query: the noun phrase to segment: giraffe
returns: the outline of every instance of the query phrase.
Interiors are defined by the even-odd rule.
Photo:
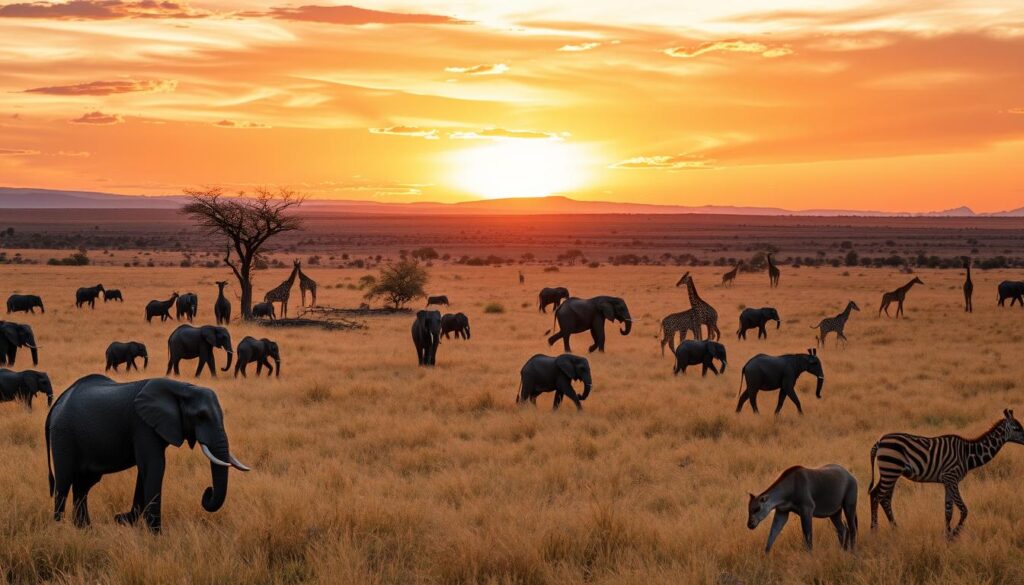
[[[884,293],[882,299],[879,311],[879,317],[884,309],[887,316],[890,316],[888,310],[889,305],[895,300],[898,304],[896,314],[897,318],[904,313],[903,306],[906,295],[912,286],[916,284],[924,284],[917,276],[906,284],[893,291]]]
[[[834,317],[822,319],[818,325],[812,325],[811,328],[819,330],[819,334],[816,339],[818,345],[824,346],[826,335],[830,332],[835,332],[837,337],[836,344],[838,348],[840,341],[849,342],[844,333],[844,327],[850,316],[852,310],[861,311],[855,302],[851,300],[843,311],[838,315]]]
[[[775,264],[773,258],[773,254],[767,254],[768,270],[770,282],[770,288],[775,288],[779,286],[780,272],[779,268]]]
[[[737,275],[739,270],[743,263],[740,261],[733,269],[726,273],[722,277],[722,286],[726,287],[731,286]]]
[[[718,314],[716,310],[699,296],[696,290],[692,277],[688,271],[677,282],[676,286],[686,285],[690,303],[698,323],[706,326],[708,330],[708,340],[714,340],[720,339],[720,331],[717,325]],[[696,331],[696,337],[698,340],[702,339],[700,328],[698,324]]]
[[[282,319],[287,317],[287,306],[290,292],[300,268],[300,261],[293,261],[293,270],[288,278],[276,287],[267,292],[264,297],[264,302],[281,302],[282,307],[281,314]]]
[[[661,342],[661,352],[663,356],[666,343],[674,354],[675,349],[674,340],[676,332],[681,334],[681,341],[685,340],[688,331],[693,331],[695,338],[700,338],[700,323],[696,317],[695,311],[691,308],[690,310],[674,313],[667,316],[661,321],[663,336]]]
[[[316,306],[317,298],[317,283],[303,272],[299,266],[298,274],[301,296],[301,306],[305,308],[305,302],[307,290],[311,293],[311,301],[310,306]]]
[[[964,266],[966,270],[966,278],[963,286],[963,290],[965,302],[965,312],[973,312],[973,305],[972,301],[973,289],[973,283],[971,277],[971,259],[968,257],[964,257]]]

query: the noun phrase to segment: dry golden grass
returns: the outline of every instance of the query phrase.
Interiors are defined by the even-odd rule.
[[[900,482],[894,502],[900,529],[868,530],[869,447],[885,431],[981,433],[1009,406],[1023,414],[1020,309],[996,309],[994,287],[1004,274],[976,274],[976,314],[962,313],[959,272],[919,272],[926,285],[910,292],[905,321],[876,318],[879,294],[910,279],[893,271],[783,268],[782,289],[768,290],[766,275],[742,275],[731,290],[718,287],[720,269],[695,271],[702,295],[718,308],[731,363],[722,377],[671,376],[671,358],[659,356],[656,328],[660,316],[688,307],[676,268],[577,267],[550,274],[530,267],[525,288],[517,284],[517,268],[432,268],[431,292],[447,294],[472,319],[472,341],[443,341],[435,370],[416,368],[407,316],[370,318],[367,331],[274,330],[239,324],[230,327],[236,344],[246,334],[276,338],[283,349],[282,379],[200,379],[219,393],[234,452],[255,471],[232,474],[227,504],[215,515],[202,511],[199,497],[209,481],[207,461],[198,452],[171,448],[164,488],[164,534],[157,536],[116,525],[111,518],[130,503],[134,472],[106,477],[91,493],[92,528],[84,530],[52,522],[43,438],[44,406],[29,412],[14,404],[0,405],[0,573],[13,583],[695,583],[1018,583],[1024,580],[1024,497],[1017,488],[1024,473],[1024,448],[1013,445],[962,484],[971,514],[961,540],[951,544],[943,539],[942,487]],[[111,340],[140,340],[151,349],[150,378],[164,373],[167,335],[177,323],[145,325],[142,306],[175,290],[199,292],[201,322],[212,322],[212,303],[222,271],[195,269],[66,268],[5,266],[1,293],[38,291],[49,307],[45,315],[13,317],[32,324],[42,347],[40,369],[49,372],[58,393],[82,375],[102,370],[104,349]],[[596,386],[581,415],[569,405],[553,415],[548,394],[537,409],[514,407],[519,367],[532,353],[551,352],[542,336],[552,317],[537,314],[534,295],[541,286],[563,284],[580,296],[621,294],[640,321],[629,338],[610,331],[606,354],[590,356]],[[768,526],[746,530],[746,492],[763,490],[786,466],[832,463],[847,466],[860,481],[860,539],[857,554],[842,553],[827,521],[815,522],[815,554],[803,552],[798,523],[790,523],[768,559],[762,553]],[[848,323],[849,348],[837,351],[832,340],[822,354],[827,378],[822,401],[812,398],[813,379],[799,383],[805,417],[788,404],[780,417],[773,417],[774,394],[762,395],[762,415],[733,414],[741,366],[753,353],[803,352],[815,342],[810,325],[841,310],[850,297],[863,307]],[[736,318],[742,306],[777,306],[785,322],[766,342],[734,340]],[[360,292],[344,288],[364,272],[311,269],[324,305],[357,306]],[[72,307],[74,288],[97,282],[123,289],[127,302],[78,311]],[[260,274],[259,293],[284,278],[286,270]],[[489,302],[502,303],[505,313],[484,313]],[[590,339],[577,335],[573,347],[584,352]]]

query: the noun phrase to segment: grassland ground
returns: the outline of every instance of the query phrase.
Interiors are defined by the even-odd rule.
[[[0,574],[10,583],[495,583],[738,583],[978,584],[1024,582],[1024,493],[1024,447],[1010,445],[990,464],[970,474],[961,487],[971,514],[961,539],[950,544],[943,536],[943,488],[900,481],[893,501],[900,528],[869,532],[869,449],[887,431],[980,434],[1009,406],[1022,415],[1024,310],[996,307],[995,286],[1007,273],[975,272],[975,314],[963,313],[960,271],[918,271],[926,286],[912,289],[901,321],[876,316],[880,294],[910,279],[897,271],[783,267],[781,288],[769,290],[767,275],[742,274],[733,288],[717,287],[721,270],[695,269],[700,294],[717,308],[730,359],[725,375],[701,379],[698,368],[675,378],[670,357],[660,355],[656,336],[660,317],[689,307],[675,267],[525,268],[526,286],[517,284],[518,267],[438,267],[431,269],[430,293],[445,293],[472,322],[471,341],[443,340],[435,369],[416,368],[407,315],[368,318],[366,330],[269,329],[235,321],[230,328],[235,344],[246,335],[275,338],[283,350],[282,378],[200,378],[219,393],[234,454],[254,468],[250,474],[232,473],[227,503],[219,513],[207,514],[200,507],[201,490],[209,484],[209,466],[199,452],[170,448],[164,486],[164,534],[117,526],[112,518],[129,504],[135,473],[107,476],[91,493],[92,528],[53,523],[47,491],[43,401],[30,412],[15,404],[0,404]],[[9,316],[34,327],[41,350],[40,369],[49,373],[58,393],[80,376],[102,371],[104,349],[113,340],[145,342],[152,356],[148,372],[113,375],[122,380],[163,375],[167,337],[177,322],[145,324],[143,306],[174,291],[199,293],[201,323],[213,323],[214,281],[228,277],[223,269],[5,266],[0,274],[0,296],[31,292],[44,296],[47,314]],[[536,312],[538,288],[565,284],[577,297],[610,294],[624,297],[638,322],[628,338],[609,327],[606,353],[590,355],[595,386],[582,414],[567,404],[552,414],[549,393],[533,409],[514,405],[519,368],[533,353],[559,353],[543,339],[553,317]],[[860,480],[860,540],[856,554],[842,553],[828,521],[815,522],[815,554],[804,553],[798,523],[790,524],[767,559],[762,552],[768,527],[746,530],[746,493],[761,491],[788,465],[844,464]],[[832,337],[821,352],[826,378],[822,400],[813,398],[813,378],[799,382],[805,417],[788,404],[773,417],[774,394],[761,395],[762,414],[734,413],[742,364],[754,354],[803,352],[814,345],[813,324],[840,311],[851,298],[863,308],[847,324],[848,347],[838,350]],[[352,287],[366,271],[307,268],[320,285],[320,304],[355,307],[363,300]],[[735,339],[736,318],[743,306],[775,306],[784,321],[765,341]],[[98,283],[124,290],[125,301],[77,311],[72,304],[76,287]],[[260,272],[256,296],[286,277],[287,269]],[[574,335],[573,350],[584,353],[591,340]],[[501,303],[504,313],[484,313],[485,304]],[[27,355],[19,355],[17,369],[31,367]]]

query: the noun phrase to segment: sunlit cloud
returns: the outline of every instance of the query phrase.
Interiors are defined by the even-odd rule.
[[[421,138],[429,140],[437,140],[439,136],[438,130],[411,126],[394,126],[383,128],[370,128],[369,131],[372,134],[401,136],[408,137]]]
[[[91,153],[87,151],[69,151],[61,150],[56,153],[57,157],[58,156],[74,158],[86,158],[91,156]]]
[[[581,52],[588,51],[607,45],[616,45],[620,44],[620,40],[610,40],[612,41],[602,42],[595,41],[570,44],[566,44],[558,48],[557,51],[564,52]]]
[[[490,128],[488,129],[473,131],[463,131],[453,132],[448,135],[450,139],[461,140],[548,140],[561,141],[570,134],[566,133],[560,134],[532,131],[516,131],[499,128]]]
[[[275,7],[265,14],[274,18],[290,20],[305,21],[344,25],[397,24],[464,24],[464,21],[441,15],[389,12],[366,9],[348,5],[342,6],[330,6],[305,5],[297,7]]]
[[[127,18],[195,18],[207,16],[207,12],[194,9],[185,4],[171,1],[149,0],[142,0],[134,2],[119,0],[72,0],[68,2],[38,2],[12,3],[0,6],[0,18],[27,18],[69,20],[105,20]]]
[[[227,119],[223,119],[213,124],[215,127],[233,129],[268,129],[272,126],[265,124],[256,122],[231,120]]]
[[[84,114],[77,118],[70,120],[71,123],[76,124],[109,125],[123,123],[124,119],[123,116],[116,114],[111,115],[105,114],[99,111],[94,111]]]
[[[21,149],[10,149],[0,148],[0,157],[32,156],[38,155],[41,153],[37,150]]]
[[[635,170],[648,169],[674,171],[691,170],[706,170],[720,168],[714,165],[715,161],[698,155],[687,154],[642,156],[628,159],[612,164],[609,168]]]
[[[503,63],[497,63],[495,64],[483,64],[474,66],[462,67],[453,66],[444,68],[446,72],[460,74],[475,76],[490,75],[499,75],[507,72],[510,70],[509,66]]]
[[[769,46],[763,43],[733,39],[703,43],[695,47],[675,47],[667,49],[663,53],[676,58],[693,58],[713,52],[731,52],[760,54],[763,58],[775,58],[792,55],[793,51],[787,47],[777,46]]]
[[[177,80],[135,80],[127,79],[125,80],[97,81],[77,84],[34,88],[25,90],[26,93],[32,93],[67,96],[105,96],[109,95],[136,92],[172,92],[177,86]]]

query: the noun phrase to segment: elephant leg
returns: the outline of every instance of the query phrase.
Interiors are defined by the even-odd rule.
[[[57,467],[54,471],[55,476],[54,497],[54,520],[61,521],[64,515],[67,499],[72,487],[72,476],[70,471],[64,471],[61,467]]]
[[[88,494],[91,489],[100,479],[100,475],[88,475],[82,474],[75,478],[72,486],[73,498],[73,518],[74,524],[78,527],[84,527],[90,525],[90,520],[88,512]]]
[[[268,377],[272,376],[274,372],[274,370],[273,366],[265,356],[263,359],[263,364],[267,369],[268,373]]]
[[[142,513],[147,525],[152,531],[157,532],[161,531],[161,497],[162,483],[165,467],[164,455],[162,451],[158,456],[145,464],[143,484],[144,500]],[[143,469],[141,462],[139,470]]]
[[[195,373],[195,378],[199,378],[206,364],[206,358],[200,356],[197,369]]]
[[[581,401],[573,388],[570,381],[566,379],[560,379],[558,385],[558,393],[563,394],[573,401],[578,411],[582,410]]]
[[[563,399],[564,395],[561,391],[556,391],[553,403],[552,411],[558,410]]]
[[[755,414],[759,414],[759,410],[757,404],[757,400],[758,390],[748,390],[750,393],[749,399],[752,409]]]
[[[257,377],[261,375],[262,374],[263,364],[261,360],[257,359],[256,362],[256,373]]]
[[[602,321],[591,327],[591,334],[594,341],[594,344],[590,346],[588,352],[591,353],[596,350],[603,352],[605,348],[605,339],[604,322]]]
[[[767,333],[764,325],[762,324],[759,328],[758,337],[761,338],[767,338]]]
[[[235,370],[234,375],[237,379],[237,377],[240,372],[245,379],[247,376],[246,368],[247,366],[247,361],[241,359],[236,362],[236,366]]]
[[[750,398],[750,391],[749,387],[743,391],[739,398],[739,400],[736,409],[737,413],[741,412],[743,404]]]
[[[719,375],[719,371],[714,364],[713,361],[709,360],[704,369],[702,375],[706,375],[706,372],[709,368],[716,376]]]
[[[796,406],[800,415],[803,415],[802,406],[795,390],[795,388],[790,388],[787,393],[787,394],[790,399]]]
[[[137,470],[137,475],[132,506],[128,512],[115,515],[115,521],[120,524],[127,525],[134,525],[141,515],[144,504],[144,480],[142,470],[140,466]]]

